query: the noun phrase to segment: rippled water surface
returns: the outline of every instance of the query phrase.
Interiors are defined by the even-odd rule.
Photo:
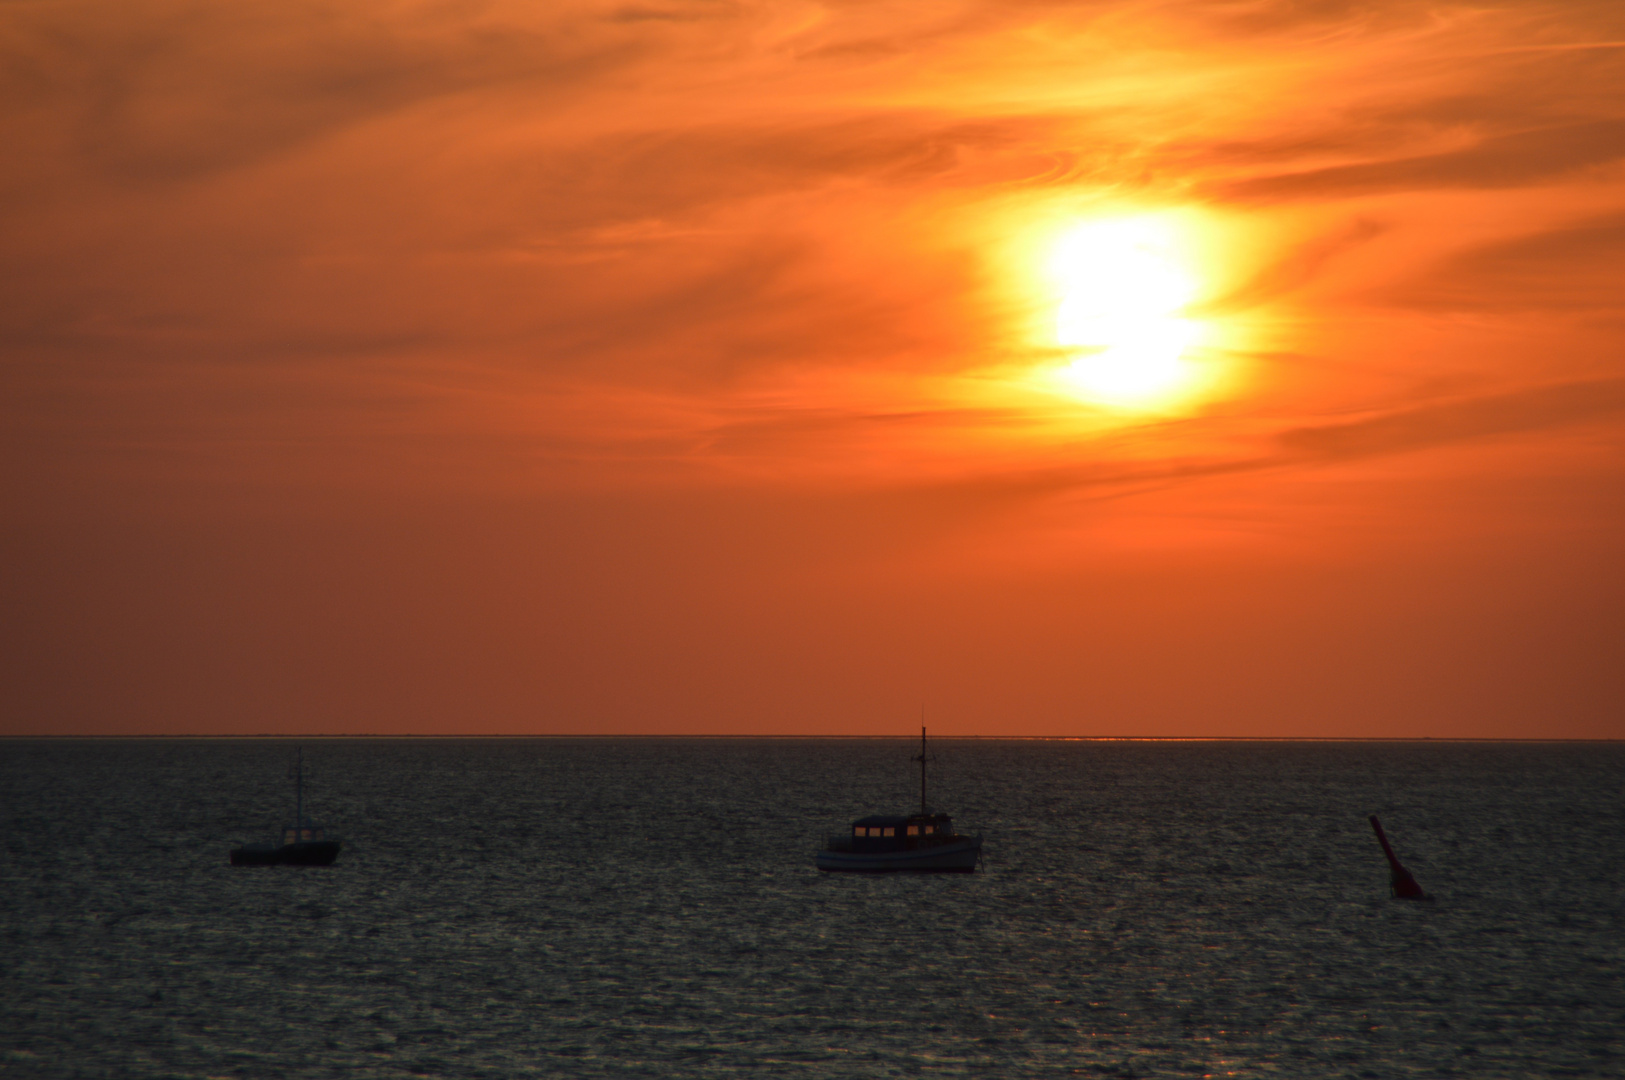
[[[230,868],[229,847],[264,838],[291,812],[290,743],[271,741],[12,741],[0,743],[5,852],[0,882],[0,1072],[12,1077],[1026,1076],[1621,1077],[1625,1064],[1625,745],[1535,744],[1068,743],[941,740],[932,803],[987,839],[984,871],[971,876],[821,876],[811,863],[820,838],[864,813],[905,811],[918,796],[908,742],[663,740],[325,740],[305,742],[311,810],[347,843],[335,867]],[[1376,812],[1434,904],[1389,900],[1386,865],[1365,820]]]

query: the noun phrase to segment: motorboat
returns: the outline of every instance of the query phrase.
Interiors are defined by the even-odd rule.
[[[919,813],[899,816],[873,815],[853,821],[849,833],[830,836],[824,849],[816,853],[815,862],[820,871],[973,873],[981,862],[982,836],[956,833],[950,816],[930,811],[926,795],[926,729],[922,725],[920,761],[921,775],[921,801]]]

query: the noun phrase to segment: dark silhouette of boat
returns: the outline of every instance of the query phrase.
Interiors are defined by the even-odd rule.
[[[982,837],[957,834],[947,813],[931,813],[926,799],[926,729],[922,726],[920,762],[921,770],[921,806],[918,814],[899,816],[872,815],[853,822],[849,834],[831,836],[814,860],[820,871],[973,873],[981,859]]]
[[[297,865],[327,866],[332,864],[339,854],[342,844],[338,838],[327,838],[324,828],[304,816],[302,753],[301,747],[296,756],[296,811],[294,824],[283,828],[280,843],[265,843],[244,845],[229,852],[232,866]]]

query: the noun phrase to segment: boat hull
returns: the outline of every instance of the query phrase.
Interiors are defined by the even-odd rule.
[[[341,848],[341,841],[334,840],[304,841],[279,846],[263,845],[253,845],[231,850],[230,863],[234,866],[289,865],[324,866],[331,865],[337,857]]]
[[[948,844],[909,850],[878,852],[856,852],[825,849],[816,853],[815,864],[820,871],[833,872],[888,873],[893,872],[974,873],[980,860],[981,838],[975,837]]]

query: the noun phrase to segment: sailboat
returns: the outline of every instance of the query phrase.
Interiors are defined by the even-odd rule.
[[[230,865],[332,865],[341,850],[341,841],[336,838],[326,838],[324,829],[306,817],[303,808],[303,781],[302,748],[296,751],[296,811],[294,824],[283,828],[280,844],[272,843],[250,844],[231,850]]]
[[[951,818],[946,813],[932,813],[927,802],[926,773],[927,749],[926,728],[922,725],[920,754],[914,759],[920,762],[921,799],[919,813],[901,816],[872,815],[852,822],[850,833],[829,836],[825,849],[816,853],[815,862],[820,871],[877,872],[895,871],[973,873],[981,859],[982,837],[955,833]]]

